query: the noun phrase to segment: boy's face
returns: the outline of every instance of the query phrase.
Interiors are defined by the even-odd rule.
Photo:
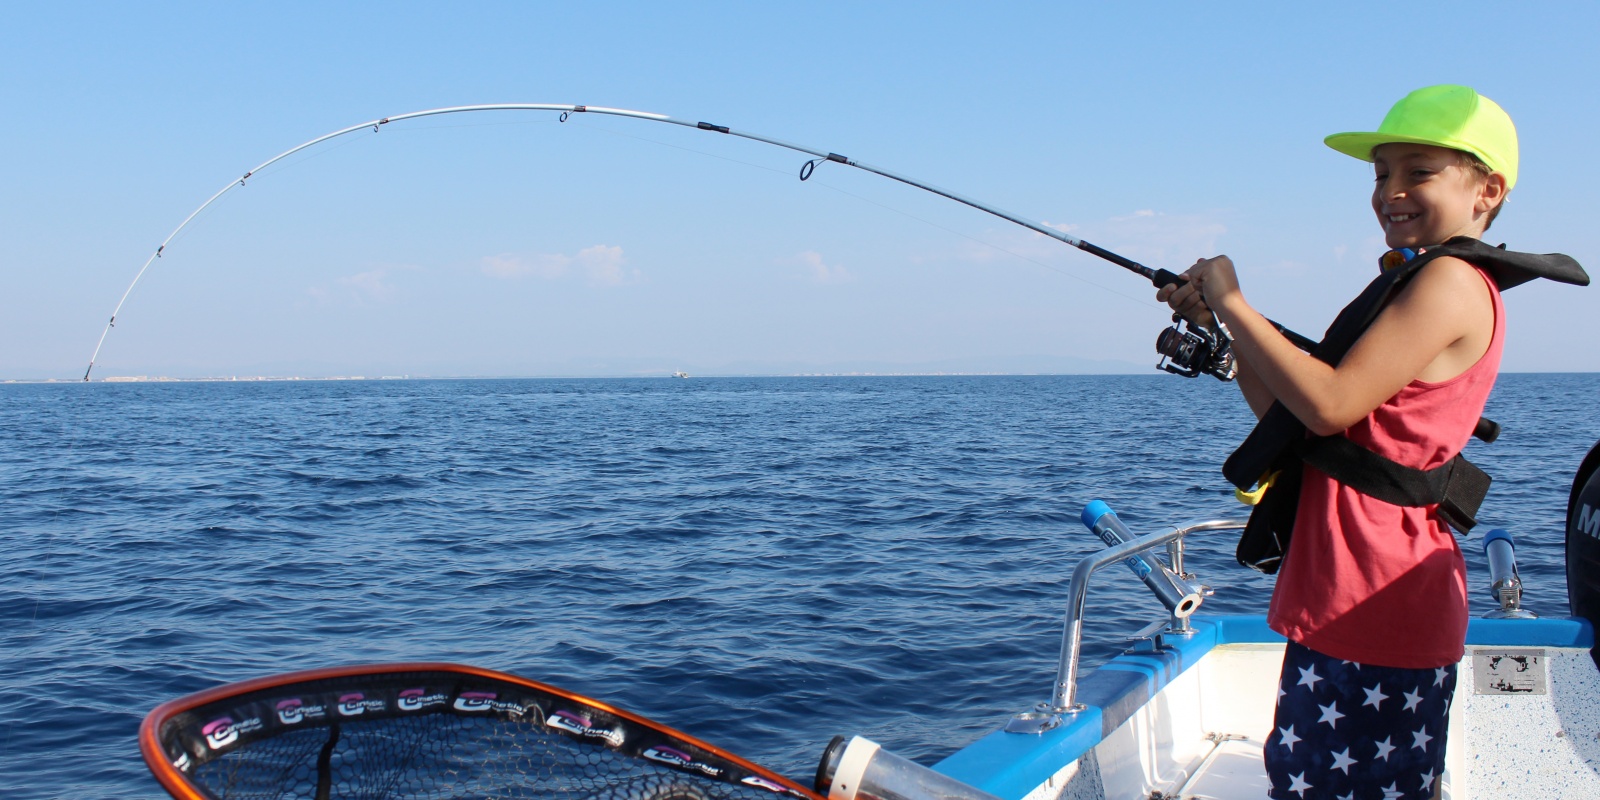
[[[1434,246],[1455,236],[1481,237],[1487,224],[1487,214],[1504,196],[1504,178],[1497,174],[1486,178],[1466,165],[1459,151],[1428,145],[1391,142],[1374,148],[1375,186],[1371,201],[1390,248]]]

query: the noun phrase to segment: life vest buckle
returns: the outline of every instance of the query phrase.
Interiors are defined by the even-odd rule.
[[[1234,494],[1238,501],[1248,506],[1255,506],[1259,504],[1267,491],[1281,474],[1281,470],[1268,472],[1259,480],[1254,488],[1247,490],[1236,488]]]

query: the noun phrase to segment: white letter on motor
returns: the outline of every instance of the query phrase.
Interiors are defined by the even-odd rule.
[[[1586,503],[1581,506],[1577,522],[1577,529],[1592,537],[1600,540],[1600,513]]]

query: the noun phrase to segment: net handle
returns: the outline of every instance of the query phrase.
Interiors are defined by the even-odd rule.
[[[257,691],[268,690],[304,682],[416,672],[444,672],[504,682],[555,695],[599,710],[681,740],[738,766],[756,775],[760,775],[809,800],[825,800],[815,791],[753,762],[670,727],[633,713],[564,689],[506,673],[474,666],[444,662],[405,662],[384,664],[368,664],[321,668],[265,676],[211,688],[162,703],[150,712],[141,723],[138,737],[141,753],[147,766],[160,785],[176,800],[207,800],[169,760],[160,744],[160,733],[163,726],[175,716],[209,704]]]

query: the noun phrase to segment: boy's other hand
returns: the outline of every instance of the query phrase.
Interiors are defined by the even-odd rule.
[[[1194,266],[1179,276],[1186,281],[1183,285],[1169,284],[1159,289],[1156,295],[1156,300],[1167,304],[1177,313],[1193,324],[1207,326],[1211,325],[1213,316],[1205,301],[1202,291],[1194,273],[1207,263],[1207,259],[1199,259]]]
[[[1207,259],[1201,259],[1183,274],[1197,288],[1207,305],[1213,308],[1218,307],[1229,299],[1231,295],[1239,292],[1239,284],[1233,263],[1225,254]]]

